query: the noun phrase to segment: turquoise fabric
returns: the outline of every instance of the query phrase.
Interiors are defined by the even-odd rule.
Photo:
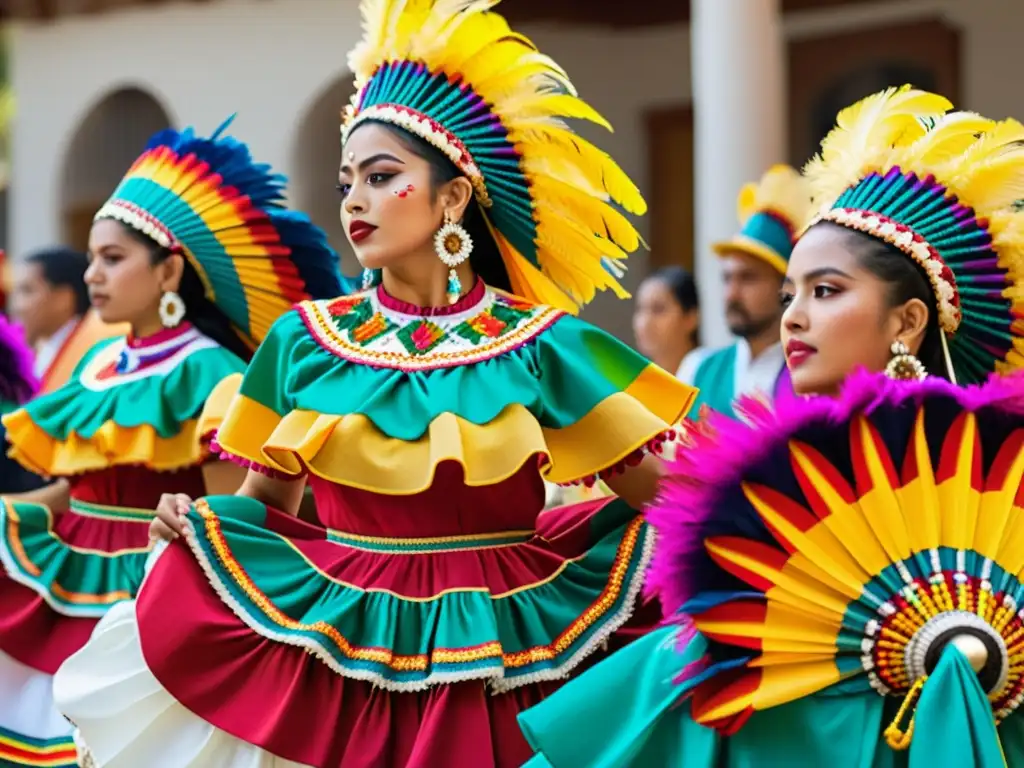
[[[253,358],[239,392],[282,416],[295,409],[337,416],[361,413],[387,436],[411,442],[422,437],[433,420],[443,413],[453,413],[475,424],[490,424],[508,405],[521,404],[545,427],[562,428],[576,423],[604,399],[627,388],[649,365],[647,360],[604,331],[569,315],[563,316],[529,342],[501,356],[474,363],[442,368],[409,371],[376,367],[340,358],[320,345],[306,327],[299,313],[290,312],[277,321]],[[686,402],[690,390],[667,380],[666,391],[677,396],[663,405],[668,411]]]
[[[784,261],[788,261],[794,246],[793,236],[790,227],[777,217],[767,212],[762,211],[751,216],[743,226],[741,234],[761,243],[774,252]]]
[[[734,344],[708,354],[701,362],[695,374],[693,384],[700,391],[690,410],[690,417],[694,418],[699,414],[701,407],[705,405],[713,410],[729,416],[735,416],[732,405],[735,397],[735,369],[738,345]]]
[[[670,768],[921,768],[998,768],[1002,766],[990,713],[981,691],[962,655],[947,652],[925,689],[918,705],[915,734],[909,751],[896,752],[886,744],[883,734],[899,708],[900,700],[870,692],[851,695],[828,691],[775,708],[755,713],[736,735],[724,738],[693,721],[674,681],[689,662],[701,656],[705,640],[696,636],[685,649],[674,648],[676,628],[663,628],[634,643],[600,663],[518,718],[523,732],[537,754],[529,768]],[[1009,768],[1024,768],[1024,715],[1016,712],[998,730]]]
[[[237,496],[207,496],[208,512],[195,508],[188,515],[196,534],[188,541],[218,593],[231,597],[228,603],[256,631],[277,641],[319,650],[333,657],[336,667],[365,679],[402,685],[413,691],[425,685],[473,677],[501,677],[505,682],[564,669],[628,615],[643,576],[643,564],[653,533],[624,501],[610,498],[589,520],[590,545],[583,554],[568,561],[550,577],[492,597],[485,580],[446,590],[433,598],[407,598],[393,592],[347,585],[346,577],[327,576],[317,566],[354,555],[341,537],[332,537],[322,528],[305,528],[302,536],[277,534],[266,525],[266,507],[255,500]],[[387,662],[361,656],[352,649],[385,649],[394,655],[420,659],[424,666],[393,667]],[[362,550],[363,571],[405,567],[390,556]],[[265,606],[268,601],[300,626],[283,626]],[[523,543],[533,557],[557,556],[543,552],[544,542]],[[509,559],[509,576],[515,572],[515,557],[511,547],[501,550]],[[571,635],[572,641],[548,654],[561,636]],[[345,643],[318,627],[333,627]],[[309,559],[315,550],[325,559],[319,562]],[[328,538],[335,546],[313,548]],[[503,562],[498,556],[493,567],[501,569]],[[613,573],[619,573],[619,581],[612,585]]]
[[[180,434],[182,423],[198,418],[210,393],[219,382],[228,376],[245,370],[245,363],[231,352],[221,347],[211,347],[193,352],[180,364],[164,375],[153,375],[98,391],[86,387],[81,380],[82,371],[98,352],[119,339],[106,339],[93,346],[85,355],[66,385],[53,392],[34,399],[23,407],[31,420],[52,438],[63,441],[73,432],[82,438],[91,438],[104,423],[110,421],[125,429],[145,425],[152,426],[159,438],[169,438]]]
[[[142,583],[149,550],[126,547],[120,550],[107,552],[71,546],[54,531],[54,517],[48,508],[40,504],[14,501],[9,502],[17,517],[11,520],[6,506],[0,506],[0,550],[7,573],[42,596],[56,612],[73,617],[100,618],[116,603],[137,592]],[[152,516],[136,516],[135,521],[144,537]],[[77,512],[74,501],[71,508]]]
[[[938,664],[924,686],[916,708],[913,740],[910,749],[909,768],[934,768],[945,765],[961,768],[996,768],[1005,764],[990,705],[977,677],[965,656],[955,647],[950,645],[945,648]]]

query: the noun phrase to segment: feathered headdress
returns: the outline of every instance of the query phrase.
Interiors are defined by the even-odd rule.
[[[332,298],[343,293],[338,257],[328,245],[324,233],[303,214],[284,209],[285,176],[273,173],[269,165],[255,163],[246,145],[223,133],[233,118],[229,118],[210,138],[198,137],[190,127],[180,132],[169,128],[154,135],[109,199],[96,214],[95,219],[114,218],[140,231],[167,249],[180,250],[199,274],[210,300],[225,314],[242,338],[254,345],[262,340],[273,322],[296,303],[309,298]]]
[[[382,121],[402,127],[442,151],[469,178],[499,247],[515,294],[572,312],[591,299],[597,289],[610,289],[622,298],[628,296],[616,279],[623,271],[622,260],[642,243],[635,229],[613,204],[637,215],[646,212],[646,205],[635,185],[608,155],[569,129],[567,119],[584,119],[611,129],[605,119],[579,98],[565,71],[537,49],[527,38],[512,31],[502,17],[490,11],[500,0],[362,0],[365,37],[348,58],[358,88],[346,116],[343,139],[364,120]]]
[[[1024,366],[1021,316],[1024,311],[1023,263],[1024,255],[1024,213],[1014,204],[1024,197],[1024,126],[1012,119],[998,122],[967,112],[947,112],[952,106],[946,98],[906,87],[878,93],[842,111],[816,157],[804,169],[819,211],[817,218],[870,234],[896,247],[919,265],[934,289],[943,341],[947,343],[951,371],[959,382],[981,382],[994,371],[1003,372]]]
[[[720,255],[736,252],[746,253],[767,262],[784,275],[797,236],[811,218],[812,208],[810,189],[805,179],[791,166],[779,164],[769,169],[759,182],[748,183],[742,188],[737,200],[737,213],[742,230],[730,239],[712,244],[712,248]]]

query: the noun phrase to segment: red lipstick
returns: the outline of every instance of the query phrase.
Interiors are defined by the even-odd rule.
[[[791,370],[797,368],[808,360],[811,356],[817,352],[816,348],[796,339],[791,339],[786,346],[785,352],[788,366]]]
[[[352,242],[355,243],[361,242],[373,234],[377,227],[366,222],[357,220],[351,223],[349,229],[349,235]]]

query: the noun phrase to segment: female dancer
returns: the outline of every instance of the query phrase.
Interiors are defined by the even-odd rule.
[[[716,419],[685,451],[649,516],[661,535],[649,587],[662,598],[667,615],[683,617],[687,630],[668,627],[612,656],[519,719],[537,753],[530,766],[774,766],[778,765],[917,766],[932,768],[1003,765],[1000,737],[1010,766],[1024,766],[1024,722],[1014,711],[1023,698],[1020,635],[1019,489],[1024,465],[1024,394],[1019,377],[968,389],[956,387],[1020,368],[1023,217],[1015,204],[1024,189],[1024,126],[956,112],[941,97],[904,88],[873,96],[843,112],[806,171],[821,212],[795,246],[784,283],[782,336],[796,392],[830,396],[791,401],[773,415],[754,402],[744,404],[752,426]],[[845,381],[857,367],[891,376],[864,375]]]
[[[173,490],[194,493],[235,491],[243,479],[231,466],[212,462],[207,439],[224,413],[215,397],[200,415],[216,387],[243,371],[252,346],[295,300],[339,291],[337,259],[318,230],[304,216],[282,209],[283,179],[252,160],[245,145],[221,133],[226,124],[209,139],[171,130],[157,133],[96,217],[90,235],[87,281],[92,303],[104,322],[131,324],[131,335],[98,343],[85,357],[69,383],[3,418],[13,458],[35,473],[58,479],[41,490],[0,500],[0,758],[21,765],[75,765],[71,728],[52,706],[52,676],[63,661],[85,643],[100,616],[116,602],[135,594],[151,544],[147,531],[162,493]]]
[[[307,302],[278,321],[256,354],[217,437],[221,449],[251,469],[238,496],[201,498],[183,517],[161,504],[162,521],[181,535],[157,559],[137,600],[109,612],[86,647],[62,666],[54,686],[60,709],[77,725],[81,751],[102,766],[516,766],[529,756],[515,719],[597,650],[629,619],[653,541],[636,510],[654,491],[656,450],[691,402],[694,390],[566,311],[604,287],[622,293],[613,274],[639,238],[611,201],[642,212],[638,191],[608,157],[566,128],[565,117],[600,119],[574,92],[564,72],[479,1],[460,3],[363,3],[368,37],[350,58],[359,89],[345,127],[340,186],[344,224],[373,287],[333,301]],[[621,495],[542,513],[545,478],[558,482],[589,481],[600,474]],[[325,530],[304,525],[292,516],[308,476]]]
[[[700,324],[700,310],[696,286],[692,275],[681,266],[669,266],[657,270],[644,279],[637,292],[636,304],[632,322],[635,339],[640,352],[669,372],[677,373],[684,359],[697,348],[697,334]]]

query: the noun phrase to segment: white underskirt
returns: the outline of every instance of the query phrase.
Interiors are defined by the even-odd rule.
[[[69,736],[73,727],[56,709],[53,698],[53,676],[26,666],[0,651],[0,728],[33,739],[47,740]]]
[[[53,689],[57,707],[78,726],[75,736],[83,763],[105,768],[305,768],[311,767],[277,757],[213,726],[178,703],[149,670],[143,658],[133,600],[115,604],[100,621],[88,643],[62,665],[54,679]]]

